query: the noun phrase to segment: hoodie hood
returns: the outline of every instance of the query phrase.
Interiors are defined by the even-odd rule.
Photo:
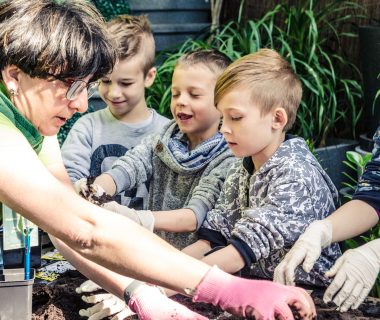
[[[306,162],[315,167],[325,181],[331,192],[334,200],[334,203],[337,204],[339,199],[338,191],[330,178],[320,164],[316,158],[312,153],[303,138],[293,136],[289,135],[286,135],[285,141],[281,144],[277,150],[263,166],[258,170],[257,174],[264,174],[269,171],[281,166],[294,166],[300,162]],[[243,161],[244,168],[249,171],[249,160],[251,163],[251,170],[253,165],[250,158],[245,158]]]

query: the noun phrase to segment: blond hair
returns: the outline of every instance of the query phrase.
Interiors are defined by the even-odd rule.
[[[251,92],[251,100],[261,108],[261,114],[266,114],[276,107],[281,107],[285,109],[288,117],[288,121],[283,130],[288,131],[294,124],[298,107],[301,101],[302,95],[302,87],[299,79],[292,69],[290,64],[276,51],[269,49],[262,49],[255,53],[247,55],[237,60],[228,67],[220,76],[217,81],[215,89],[215,104],[217,105],[224,95],[238,87],[243,87],[248,88]]]
[[[139,54],[143,54],[143,60],[142,58],[144,76],[154,66],[155,56],[155,43],[151,27],[147,16],[143,15],[139,16],[125,15],[119,15],[107,23],[108,30],[117,46],[118,59],[121,60],[134,57]]]

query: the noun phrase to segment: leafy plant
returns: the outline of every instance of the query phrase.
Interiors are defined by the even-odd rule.
[[[347,24],[354,18],[361,17],[364,10],[359,4],[352,1],[336,0],[322,7],[318,7],[315,0],[301,0],[299,5],[289,5],[285,2],[280,3],[258,20],[249,20],[244,25],[241,21],[242,9],[241,5],[237,21],[231,21],[208,35],[202,40],[188,40],[178,51],[170,50],[170,54],[163,59],[164,67],[158,70],[157,82],[151,88],[154,97],[150,98],[153,105],[159,105],[158,110],[167,113],[169,95],[168,86],[173,59],[190,48],[208,46],[218,49],[226,54],[233,60],[250,53],[255,52],[261,48],[272,48],[280,52],[290,63],[299,76],[304,88],[303,98],[297,115],[297,119],[293,132],[309,140],[317,147],[324,146],[328,137],[333,135],[334,129],[352,127],[352,135],[355,136],[355,128],[362,111],[357,105],[363,94],[360,83],[356,79],[360,79],[360,74],[357,68],[347,60],[341,50],[340,43],[343,37],[355,37],[357,33],[342,31],[343,25]],[[346,75],[348,69],[352,74]],[[158,98],[163,97],[163,102]]]
[[[346,156],[347,160],[343,162],[350,168],[353,169],[356,174],[357,175],[353,176],[345,172],[343,174],[348,178],[350,182],[344,182],[343,184],[351,189],[353,193],[356,188],[358,182],[358,178],[363,174],[365,166],[372,158],[372,154],[370,153],[362,155],[357,152],[353,151],[347,151]],[[374,227],[367,231],[364,235],[350,239],[345,241],[343,246],[344,250],[356,248],[370,241],[380,238],[380,223]],[[370,295],[380,298],[380,274],[377,279],[374,287]],[[347,194],[345,195],[348,199],[352,199],[352,194]]]
[[[354,177],[346,172],[343,172],[343,175],[346,176],[349,182],[344,182],[341,184],[349,188],[353,191],[355,190],[358,183],[358,179],[363,173],[366,165],[372,158],[372,154],[370,153],[363,155],[355,151],[346,151],[346,158],[348,159],[342,162],[348,167],[352,169],[356,174]],[[352,199],[352,196],[349,195],[345,196],[349,199]]]

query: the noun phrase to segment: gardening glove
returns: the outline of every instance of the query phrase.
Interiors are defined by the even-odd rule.
[[[324,294],[324,300],[326,303],[332,300],[339,308],[340,311],[344,312],[351,308],[356,310],[370,292],[375,282],[380,270],[380,239],[376,239],[357,248],[348,250],[338,259],[330,270],[326,272],[326,276],[330,277],[334,277],[334,279]]]
[[[89,187],[87,183],[87,178],[81,178],[74,183],[74,188],[77,194],[78,194],[82,196],[91,202],[98,202],[98,199],[106,196],[106,193],[103,188],[100,185],[92,183]]]
[[[321,254],[321,250],[329,246],[332,240],[332,223],[328,220],[319,220],[311,223],[295,243],[291,249],[286,255],[282,261],[276,268],[274,272],[274,281],[280,283],[290,285],[294,285],[295,274],[295,270],[301,263],[305,272],[309,273],[317,260]]]
[[[107,293],[102,293],[89,296],[81,296],[82,300],[88,303],[96,304],[95,305],[86,309],[81,309],[78,314],[83,317],[87,317],[91,320],[96,320],[103,319],[112,315],[115,316],[110,320],[123,320],[129,316],[135,314],[127,306],[124,301],[111,294]],[[76,288],[76,293],[87,293],[96,291],[102,289],[102,288],[90,280],[83,282],[80,287]]]
[[[156,286],[149,285],[139,281],[135,281],[125,289],[125,299],[128,303],[129,308],[135,312],[139,317],[140,320],[195,320],[206,320],[208,319],[190,310],[184,306],[170,299]]]
[[[114,201],[112,201],[102,205],[102,207],[113,212],[120,214],[132,220],[152,232],[154,228],[155,219],[151,211],[149,210],[136,210],[129,208],[126,206],[121,205]]]
[[[194,290],[188,292],[193,295],[193,301],[211,303],[214,305],[218,305],[224,310],[238,316],[250,317],[254,316],[256,320],[288,319],[286,320],[294,319],[290,306],[297,311],[301,319],[312,319],[316,314],[315,308],[310,296],[303,289],[274,283],[270,281],[260,280],[249,280],[233,276],[222,271],[215,266],[213,266]]]

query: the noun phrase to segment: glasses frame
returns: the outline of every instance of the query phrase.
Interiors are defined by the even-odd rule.
[[[98,81],[92,82],[87,82],[83,80],[79,79],[75,80],[67,79],[62,78],[53,74],[47,73],[47,76],[62,82],[68,86],[68,88],[66,92],[65,97],[67,100],[72,101],[76,99],[83,91],[86,87],[87,91],[88,99],[95,93],[99,82]]]

